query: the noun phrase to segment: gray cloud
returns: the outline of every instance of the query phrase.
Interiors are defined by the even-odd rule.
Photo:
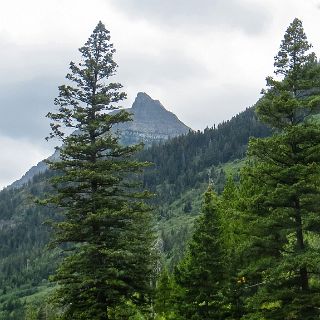
[[[163,51],[156,57],[146,54],[131,52],[126,52],[121,56],[119,56],[119,64],[120,66],[117,77],[121,83],[133,84],[136,86],[147,85],[162,85],[171,81],[181,81],[185,82],[192,79],[208,77],[209,73],[208,69],[199,61],[192,58],[186,55],[183,50],[176,49],[178,50],[167,50]]]
[[[57,86],[66,82],[64,78],[65,72],[60,65],[59,70],[49,64],[42,70],[38,65],[36,73],[41,74],[37,77],[16,81],[8,77],[8,84],[2,80],[0,88],[0,135],[20,139],[26,139],[38,145],[43,143],[44,136],[47,136],[50,130],[49,125],[49,120],[45,118],[46,113],[54,109],[53,101],[58,92]],[[144,91],[149,85],[160,86],[164,86],[171,82],[185,82],[191,79],[202,78],[209,74],[205,67],[191,57],[188,57],[182,50],[171,49],[160,53],[157,58],[146,53],[129,52],[125,51],[118,57],[117,61],[120,66],[116,77],[113,81],[120,81],[125,87],[132,85],[139,88]],[[48,55],[48,60],[54,61],[53,57]],[[130,107],[129,102],[128,100],[125,105]],[[67,64],[65,64],[65,70],[67,70]],[[51,76],[45,76],[46,73]]]
[[[57,82],[55,79],[45,78],[38,78],[36,79],[3,85],[0,88],[0,134],[8,137],[21,139],[22,138],[34,142],[39,139],[41,140],[49,133],[49,124],[45,117],[46,113],[52,110],[54,96],[57,94]]]
[[[36,146],[31,142],[24,139],[20,139],[4,137],[0,135],[1,154],[0,161],[0,188],[7,185],[11,183],[15,180],[20,178],[30,167],[36,164],[42,159],[46,158],[53,151],[44,149],[46,148]]]
[[[221,87],[212,86],[211,90],[204,88],[197,88],[196,93],[191,85],[182,89],[178,85],[170,90],[164,91],[161,97],[151,94],[154,99],[158,99],[163,102],[164,106],[170,110],[172,110],[171,106],[174,107],[175,114],[187,125],[197,130],[203,130],[206,126],[211,127],[215,124],[218,124],[230,118],[238,113],[255,104],[260,97],[260,91],[248,84],[244,84],[236,86],[232,84],[226,84]],[[166,97],[165,101],[161,98]],[[256,91],[256,95],[252,93]],[[230,93],[232,90],[232,96]]]
[[[264,83],[264,76],[272,73],[272,59],[286,26],[296,14],[308,22],[313,39],[317,39],[317,16],[313,13],[320,0],[301,1],[297,0],[278,1],[240,0],[95,0],[89,8],[85,0],[49,1],[31,0],[27,2],[12,0],[3,4],[0,27],[0,145],[7,155],[1,156],[0,186],[6,183],[1,178],[8,180],[15,171],[20,174],[51,152],[43,138],[49,133],[49,125],[45,113],[54,110],[53,99],[58,94],[57,86],[63,84],[70,60],[77,62],[80,56],[77,50],[86,40],[100,18],[111,31],[112,39],[117,50],[116,61],[119,65],[117,80],[123,84],[129,98],[122,104],[129,107],[138,91],[145,91],[155,99],[159,99],[168,109],[178,115],[187,124],[198,130],[229,118],[241,110],[255,102]]]
[[[136,17],[148,20],[153,23],[155,22],[160,23],[162,27],[168,26],[171,27],[194,29],[198,30],[198,28],[216,26],[228,29],[238,29],[248,34],[257,34],[263,31],[269,21],[270,17],[266,12],[266,8],[260,5],[239,0],[171,0],[140,0],[138,6],[136,1],[129,0],[111,0],[115,6],[124,11],[134,19]]]

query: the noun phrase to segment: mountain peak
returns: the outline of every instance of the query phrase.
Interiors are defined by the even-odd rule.
[[[129,145],[138,143],[142,141],[148,146],[155,142],[163,141],[176,136],[188,133],[191,129],[179,120],[176,115],[169,111],[161,104],[159,100],[154,100],[147,94],[143,92],[139,92],[132,106],[132,108],[126,109],[133,117],[133,121],[118,124],[113,127],[114,132],[119,131],[122,143]],[[35,175],[45,171],[47,169],[47,165],[42,160],[38,165],[33,167],[19,180],[13,183],[9,188],[18,188],[32,179]],[[51,157],[58,157],[57,152]],[[119,110],[114,110],[113,112],[119,112]]]
[[[134,144],[143,141],[145,145],[150,145],[154,142],[163,141],[176,136],[188,133],[191,129],[179,120],[176,115],[166,109],[159,100],[152,99],[149,95],[144,92],[139,92],[131,108],[125,110],[132,114],[133,121],[120,124],[114,126],[114,130],[120,130],[121,134],[121,141],[125,144]]]
[[[165,110],[164,106],[161,104],[159,100],[155,100],[150,97],[149,95],[144,92],[139,92],[132,106],[132,110],[139,111],[147,111],[147,108],[149,112],[151,108],[156,109],[160,109]]]
[[[140,99],[141,100],[145,99],[149,100],[153,100],[147,93],[143,92],[138,92],[137,95],[136,99]]]

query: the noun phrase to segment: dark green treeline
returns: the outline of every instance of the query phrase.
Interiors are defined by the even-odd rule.
[[[179,137],[160,145],[143,151],[139,156],[139,160],[152,161],[156,164],[143,174],[144,184],[159,195],[153,199],[157,212],[157,216],[166,220],[171,219],[167,212],[161,208],[175,200],[188,189],[197,189],[208,180],[207,169],[223,162],[223,151],[232,139],[234,147],[226,160],[233,160],[240,159],[244,156],[247,142],[250,136],[266,136],[271,132],[255,118],[254,109],[250,108],[236,116],[232,119],[214,128],[207,129],[202,132],[191,132],[185,136]],[[9,292],[23,286],[32,293],[52,273],[55,267],[56,257],[45,248],[50,238],[50,230],[44,222],[49,219],[57,219],[58,215],[55,210],[35,205],[34,198],[43,198],[45,194],[52,192],[52,188],[48,182],[54,173],[49,170],[36,176],[28,184],[18,189],[0,191],[0,208],[2,224],[0,235],[2,244],[0,254],[1,259],[0,274],[1,287]],[[175,184],[171,179],[172,163],[185,155],[187,170],[178,164],[175,173],[178,181],[182,181],[179,188],[175,190]],[[188,214],[192,200],[185,206],[185,210]],[[206,155],[207,160],[204,164],[199,155]],[[182,144],[186,146],[181,153],[181,148],[176,147]],[[165,251],[169,254],[171,250],[169,246]],[[210,149],[216,144],[214,152]],[[224,183],[222,178],[221,189]],[[30,276],[26,276],[27,270]],[[241,135],[236,133],[242,131]]]
[[[158,207],[158,226],[172,218],[166,209],[168,205],[183,196],[187,190],[201,189],[208,180],[208,170],[214,173],[214,183],[205,193],[199,216],[195,221],[194,231],[183,259],[170,272],[164,265],[158,279],[155,292],[151,295],[149,315],[154,319],[257,319],[261,320],[278,319],[319,319],[320,297],[319,260],[320,254],[319,181],[320,130],[318,116],[319,111],[320,73],[318,64],[303,31],[301,21],[295,19],[288,29],[275,60],[276,78],[267,77],[267,87],[256,107],[258,117],[267,125],[262,125],[256,117],[253,109],[249,109],[219,126],[199,132],[194,132],[141,152],[138,156],[138,160],[155,162],[154,167],[147,169],[143,176],[143,185],[159,195],[152,203]],[[42,197],[44,190],[51,192],[46,180],[53,173],[49,171],[37,177],[25,187],[15,191],[5,190],[0,195],[2,227],[1,232],[3,243],[1,271],[2,297],[9,297],[8,292],[31,290],[40,285],[54,269],[56,258],[43,249],[49,238],[50,231],[41,223],[49,217],[56,218],[51,209],[36,208],[32,203],[32,196]],[[18,295],[2,303],[4,319],[22,319],[27,315],[31,320],[43,317],[43,305],[33,310],[22,305]],[[214,169],[220,164],[245,157],[248,140],[251,136],[259,137],[250,141],[247,161],[239,176],[227,180],[222,171]],[[137,313],[131,317],[125,311],[133,308],[129,298],[125,303],[128,308],[117,310],[114,316],[123,319],[144,319]],[[192,199],[188,199],[183,209],[187,216],[194,211]],[[171,248],[165,243],[164,255],[169,256]],[[26,231],[18,236],[15,231],[22,227]],[[179,242],[177,235],[173,234],[170,241]],[[259,139],[270,135],[270,126],[273,131],[272,137]]]
[[[258,117],[274,129],[274,134],[267,138],[252,138],[249,144],[247,163],[242,170],[239,182],[229,179],[219,199],[213,192],[210,186],[204,195],[202,213],[196,222],[193,236],[189,243],[185,257],[178,265],[172,275],[168,275],[166,270],[160,278],[158,286],[163,293],[165,286],[171,286],[172,290],[167,299],[174,302],[164,310],[162,303],[157,303],[159,319],[248,319],[271,320],[296,319],[303,320],[320,319],[320,172],[320,126],[318,117],[320,106],[320,68],[314,53],[310,52],[311,45],[307,42],[300,19],[295,19],[288,28],[275,59],[275,73],[277,78],[268,77],[266,89],[256,108]]]
[[[110,40],[110,33],[100,21],[84,45],[79,49],[82,60],[78,63],[71,62],[66,85],[59,86],[59,96],[55,99],[56,111],[48,113],[47,117],[51,120],[51,136],[64,142],[59,149],[59,159],[49,162],[50,169],[60,174],[51,179],[55,192],[44,202],[60,209],[61,220],[52,222],[53,229],[51,246],[59,248],[63,257],[55,273],[50,279],[57,285],[50,300],[56,305],[60,319],[73,320],[81,319],[102,320],[115,319],[121,315],[126,317],[139,311],[148,314],[151,296],[152,275],[154,266],[152,249],[154,240],[151,211],[145,200],[149,197],[149,192],[141,190],[137,178],[148,164],[137,160],[132,156],[143,147],[139,145],[123,146],[119,143],[119,138],[111,132],[113,125],[131,121],[131,115],[123,110],[113,114],[109,112],[120,109],[119,105],[126,97],[121,84],[110,81],[117,71],[117,65],[113,58],[115,51]],[[74,132],[69,135],[65,133],[70,129]]]

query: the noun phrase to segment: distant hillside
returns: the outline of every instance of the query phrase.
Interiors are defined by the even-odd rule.
[[[143,142],[146,146],[150,146],[154,143],[159,143],[174,137],[185,134],[192,130],[178,119],[176,115],[169,111],[157,100],[153,100],[150,96],[145,93],[139,92],[131,108],[125,109],[127,111],[132,114],[132,121],[114,127],[113,131],[119,134],[122,143],[126,145],[137,144],[135,143]],[[45,172],[48,168],[43,160],[36,165],[29,169],[23,176],[8,187],[7,189],[18,188],[27,183],[37,174]],[[57,152],[49,158],[51,160],[58,157],[58,153]]]
[[[225,179],[224,165],[235,167],[229,162],[244,158],[248,141],[251,136],[259,137],[269,135],[270,131],[256,119],[253,107],[214,128],[208,128],[203,131],[190,132],[182,136],[176,137],[145,150],[137,156],[141,160],[154,162],[154,166],[145,172],[142,178],[144,186],[158,194],[153,200],[157,222],[156,226],[161,240],[163,252],[171,268],[179,260],[183,252],[185,243],[191,232],[194,219],[199,212],[201,201],[201,194],[207,185],[209,176],[213,181],[218,191],[222,190]],[[59,257],[46,247],[50,236],[50,231],[44,223],[48,218],[56,219],[58,215],[56,209],[37,206],[33,201],[34,197],[41,197],[46,193],[53,192],[47,179],[53,174],[49,169],[35,175],[22,187],[13,189],[6,189],[0,192],[0,289],[0,319],[8,319],[9,312],[5,309],[9,302],[21,304],[16,309],[21,308],[26,298],[29,302],[29,296],[43,294],[49,286],[47,278],[52,273]]]
[[[249,108],[230,119],[220,124],[216,127],[212,128],[207,128],[202,132],[190,132],[186,135],[176,137],[160,145],[156,145],[142,152],[139,156],[140,159],[149,161],[155,164],[154,168],[147,170],[144,176],[144,185],[154,191],[158,193],[158,202],[163,201],[171,201],[170,199],[177,197],[184,189],[193,188],[205,181],[212,175],[211,170],[220,165],[237,159],[241,159],[245,157],[248,142],[251,137],[264,137],[271,134],[270,129],[258,121],[253,108]]]

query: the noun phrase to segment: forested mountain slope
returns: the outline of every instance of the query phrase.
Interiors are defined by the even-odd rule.
[[[153,168],[146,171],[144,175],[144,185],[148,188],[157,193],[156,202],[159,203],[175,200],[178,195],[187,189],[195,187],[200,183],[207,181],[208,175],[214,175],[211,169],[221,164],[237,159],[242,159],[245,155],[248,142],[250,137],[262,137],[267,136],[271,133],[269,129],[258,121],[253,108],[249,108],[225,122],[224,122],[213,128],[206,128],[204,131],[190,132],[186,135],[176,137],[165,143],[158,145],[154,145],[141,153],[139,159],[149,161],[155,164]]]
[[[191,132],[185,135],[174,138],[160,145],[155,145],[139,154],[140,160],[146,160],[155,164],[145,172],[143,178],[144,186],[156,194],[153,200],[157,215],[161,246],[170,268],[174,266],[183,255],[186,241],[191,234],[194,218],[199,214],[202,201],[202,194],[207,188],[209,178],[213,183],[218,193],[222,191],[227,175],[231,169],[234,174],[240,165],[239,161],[245,157],[248,142],[251,137],[264,137],[272,134],[270,129],[257,120],[254,108],[247,108],[246,110],[213,128],[207,128],[203,131]]]
[[[176,115],[169,111],[161,104],[159,100],[153,100],[150,96],[143,92],[139,92],[131,108],[124,109],[132,115],[132,121],[120,124],[113,127],[113,132],[119,135],[122,143],[128,145],[143,142],[146,147],[150,146],[154,143],[159,143],[171,138],[188,133],[191,129],[178,119]],[[43,161],[41,161],[25,173],[22,178],[16,181],[7,188],[17,188],[22,186],[26,183],[31,180],[34,175],[45,172],[49,166]],[[57,150],[53,155],[49,157],[49,161],[59,157]],[[118,112],[117,110],[112,112],[114,113]]]
[[[162,248],[172,266],[180,258],[185,240],[189,234],[193,219],[197,215],[200,202],[200,195],[208,182],[208,175],[214,180],[217,187],[221,189],[225,178],[222,168],[225,163],[244,157],[248,141],[251,136],[259,137],[270,135],[269,129],[257,121],[253,108],[249,108],[238,115],[214,128],[208,128],[201,132],[192,132],[172,139],[159,145],[155,144],[138,155],[141,160],[153,162],[154,166],[148,169],[143,176],[143,185],[157,195],[152,200],[157,218],[157,225],[162,243]],[[50,237],[49,227],[43,223],[49,218],[57,219],[58,215],[56,211],[51,208],[45,208],[35,204],[34,199],[52,191],[47,179],[53,174],[48,170],[35,176],[26,184],[18,189],[4,190],[0,193],[0,239],[1,243],[0,256],[0,284],[1,292],[0,305],[3,311],[1,319],[6,319],[6,309],[11,308],[13,301],[25,301],[17,298],[27,296],[37,291],[37,287],[43,285],[47,286],[47,279],[55,267],[57,256],[46,247]]]

